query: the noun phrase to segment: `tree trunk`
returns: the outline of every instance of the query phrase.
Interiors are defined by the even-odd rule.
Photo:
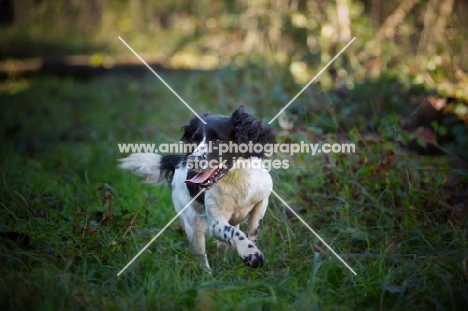
[[[132,23],[133,29],[138,30],[140,30],[144,28],[144,20],[145,22],[144,13],[144,0],[130,0],[130,6]]]
[[[338,34],[337,32],[336,42],[349,42],[351,39],[351,24],[349,15],[348,0],[336,0],[337,20],[337,26]]]

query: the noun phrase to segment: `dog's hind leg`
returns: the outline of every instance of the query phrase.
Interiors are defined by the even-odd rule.
[[[218,240],[216,241],[217,245],[217,256],[219,257],[223,257],[223,261],[225,261],[225,255],[229,248],[230,247],[229,244],[226,243],[222,241]]]
[[[246,233],[249,240],[256,244],[257,242],[259,229],[262,223],[264,215],[267,209],[268,203],[268,198],[265,198],[264,200],[256,204],[250,213],[248,221],[248,228]]]
[[[211,269],[209,264],[207,258],[205,250],[205,233],[207,229],[206,220],[205,218],[199,215],[195,211],[187,209],[181,216],[184,227],[188,240],[190,244],[190,248],[192,253],[200,257],[201,262],[205,269],[211,274]]]
[[[195,200],[180,216],[180,218],[187,236],[190,246],[191,252],[200,257],[202,264],[207,271],[211,273],[211,269],[209,265],[205,251],[205,233],[207,230],[207,221],[205,216],[201,215],[203,211],[203,205]],[[190,202],[191,196],[184,181],[185,181],[187,174],[187,168],[182,169],[176,169],[174,174],[172,186],[172,199],[176,213],[178,213]]]

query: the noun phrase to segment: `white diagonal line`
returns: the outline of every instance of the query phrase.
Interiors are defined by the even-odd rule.
[[[319,73],[314,77],[309,82],[293,99],[291,99],[289,103],[267,124],[270,124],[282,113],[291,105],[293,101],[297,99],[297,97],[301,95],[306,88],[310,86],[323,72],[330,65],[345,51],[356,38],[355,36],[335,57],[331,59]]]
[[[287,203],[272,189],[270,189],[275,196],[286,206],[287,206],[290,211],[311,231],[334,255],[355,275],[357,275],[357,273],[339,256],[322,238],[304,221]]]
[[[144,65],[164,84],[179,100],[185,104],[187,108],[191,110],[191,112],[195,114],[202,122],[202,123],[206,124],[206,123],[195,110],[192,109],[191,106],[186,103],[183,98],[180,97],[163,79],[146,63],[144,59],[139,56],[119,35],[118,38],[127,48],[131,50]]]
[[[204,187],[196,196],[195,195],[192,199],[182,210],[178,212],[176,216],[163,228],[161,230],[156,236],[152,238],[152,240],[143,247],[133,258],[117,275],[118,277],[122,273],[149,247],[151,243],[153,243],[170,225],[188,208],[195,200],[199,195],[205,191]]]

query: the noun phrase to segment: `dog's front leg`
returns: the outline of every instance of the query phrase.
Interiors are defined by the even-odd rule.
[[[235,227],[230,225],[226,220],[222,219],[218,219],[213,217],[208,218],[209,225],[209,229],[211,233],[215,238],[220,240],[226,243],[235,248],[238,254],[246,265],[253,268],[259,267],[263,266],[264,261],[264,257],[262,253],[258,249],[247,237],[242,231]]]

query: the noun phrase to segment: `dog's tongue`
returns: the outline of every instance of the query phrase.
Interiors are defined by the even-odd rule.
[[[191,178],[192,179],[185,180],[185,183],[191,183],[200,184],[207,180],[215,171],[218,168],[215,168],[217,167],[213,168],[198,174]]]

